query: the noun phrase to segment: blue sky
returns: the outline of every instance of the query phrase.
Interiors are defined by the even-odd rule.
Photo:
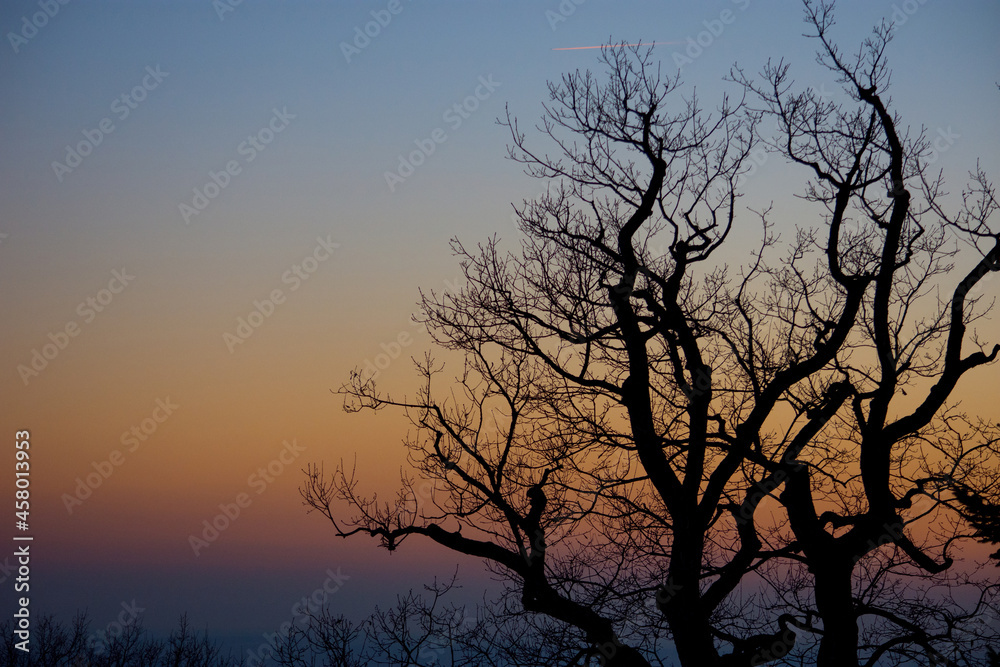
[[[669,72],[684,54],[683,80],[710,107],[733,88],[721,80],[735,61],[753,73],[769,58],[790,60],[798,84],[836,91],[834,78],[816,66],[799,5],[792,1],[635,2],[266,2],[247,0],[222,12],[212,1],[107,2],[5,1],[0,10],[0,234],[0,306],[6,314],[1,349],[6,433],[18,423],[57,424],[39,469],[41,543],[54,545],[39,574],[39,600],[60,612],[89,606],[99,619],[112,617],[120,602],[138,596],[160,629],[186,608],[212,630],[256,636],[282,622],[289,603],[322,583],[326,568],[341,565],[354,576],[337,603],[359,614],[434,573],[450,574],[455,558],[422,550],[415,563],[377,553],[371,542],[334,543],[321,522],[302,516],[291,474],[263,498],[238,548],[213,561],[191,558],[184,545],[187,532],[222,498],[212,485],[227,472],[204,469],[231,456],[264,461],[290,431],[310,435],[314,460],[359,456],[360,467],[388,489],[405,456],[396,439],[367,442],[364,429],[384,426],[342,415],[326,391],[408,327],[418,285],[440,289],[459,273],[446,244],[455,234],[473,244],[494,232],[514,238],[509,205],[543,189],[505,158],[506,130],[493,122],[507,107],[529,127],[539,118],[547,81],[574,69],[598,69],[597,50],[553,50],[617,40],[666,42],[654,50]],[[1000,138],[997,124],[1000,6],[993,2],[841,2],[834,37],[851,52],[880,18],[896,15],[900,24],[889,54],[893,75],[892,100],[904,123],[957,137],[939,161],[957,185],[979,157],[985,169],[997,174]],[[193,407],[162,433],[174,449],[109,479],[108,508],[68,518],[58,497],[158,395],[171,392]],[[280,284],[279,276],[327,234],[340,244],[339,255],[236,355],[228,355],[218,337],[252,301]],[[44,376],[25,388],[14,368],[120,266],[132,267],[140,278]],[[779,229],[791,229],[801,212],[783,165],[771,162],[751,184],[745,204],[779,203]],[[438,130],[446,137],[414,172],[390,190],[384,175]],[[52,167],[107,119],[115,126],[70,173]],[[182,211],[233,160],[240,166],[203,211],[185,221]],[[130,529],[150,525],[176,550],[152,564]],[[251,162],[240,146],[272,124],[277,111],[284,126]],[[284,548],[262,538],[264,563],[253,559],[254,540],[279,524],[290,524]],[[59,8],[35,33],[22,27],[44,5]],[[171,483],[150,499],[139,495],[160,469]],[[478,91],[477,108],[456,124],[451,110]],[[387,374],[388,381],[412,387],[413,376],[400,365]],[[98,567],[100,535],[119,535]],[[76,544],[88,555],[77,564],[64,553]],[[384,428],[402,437],[406,425],[391,422]],[[704,47],[688,51],[701,32]],[[232,489],[247,475],[234,471]],[[202,496],[205,509],[187,509]]]

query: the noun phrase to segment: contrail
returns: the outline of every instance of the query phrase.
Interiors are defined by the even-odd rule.
[[[637,46],[650,45],[673,44],[682,44],[685,42],[673,41],[668,41],[664,42],[641,43],[631,44],[626,44],[622,45],[620,44],[573,47],[560,47],[554,48],[551,50],[573,50],[590,49],[609,48],[619,46]]]

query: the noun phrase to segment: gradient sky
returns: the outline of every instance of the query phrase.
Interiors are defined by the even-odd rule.
[[[368,540],[336,541],[324,520],[304,512],[297,491],[305,463],[353,458],[368,489],[391,493],[406,453],[399,441],[407,426],[397,415],[346,415],[329,391],[405,332],[414,342],[382,375],[390,388],[413,390],[417,381],[404,357],[424,351],[429,342],[409,321],[419,287],[446,290],[461,274],[446,245],[453,235],[473,244],[493,233],[515,239],[509,205],[543,189],[504,157],[508,135],[494,121],[506,105],[529,127],[539,118],[547,80],[577,68],[597,68],[597,50],[553,50],[602,44],[609,40],[680,42],[655,47],[668,72],[687,41],[728,9],[735,18],[683,72],[683,80],[711,107],[729,87],[721,81],[733,61],[754,72],[769,58],[787,58],[799,85],[837,91],[833,76],[816,68],[797,2],[609,2],[557,2],[410,2],[363,48],[346,56],[342,48],[390,2],[243,2],[220,16],[211,1],[70,2],[26,41],[9,39],[39,7],[37,1],[5,0],[0,12],[0,267],[2,434],[32,430],[33,604],[63,615],[88,607],[98,628],[113,620],[124,600],[144,607],[149,626],[165,632],[183,610],[218,635],[260,636],[288,620],[291,604],[324,583],[328,567],[350,577],[331,603],[357,616],[453,568],[457,558],[413,541],[391,556]],[[993,176],[999,173],[998,103],[1000,6],[995,2],[842,2],[834,35],[851,52],[882,16],[904,16],[888,56],[894,69],[892,99],[905,124],[958,135],[939,161],[956,192],[978,157]],[[748,183],[746,206],[775,201],[778,231],[790,230],[807,210],[791,197],[801,175],[772,160]],[[253,502],[212,545],[195,557],[187,538],[244,491]],[[419,168],[391,191],[383,175],[439,127],[446,138]],[[223,336],[277,288],[285,298],[250,338],[230,351]],[[70,515],[62,498],[118,449],[122,464]],[[995,414],[995,368],[972,377],[964,395],[970,411]],[[233,160],[240,172],[187,224],[180,209]],[[43,370],[25,383],[17,369],[74,322],[79,328]],[[293,440],[306,449],[258,494],[248,480]],[[122,434],[153,416],[158,399],[178,406],[134,452],[121,443]],[[102,125],[113,128],[71,172],[57,174],[52,165]],[[296,287],[290,271],[314,252],[320,238],[340,246]],[[466,119],[445,113],[485,81],[499,83]],[[285,126],[250,162],[245,140],[272,123]],[[466,560],[460,572],[473,589],[484,580],[478,564]],[[102,293],[116,271],[135,276],[118,294]],[[1,571],[3,605],[12,601],[11,580]],[[146,79],[142,102],[121,101]],[[3,474],[2,498],[13,497],[12,476]],[[747,225],[736,238],[756,239],[760,229]],[[111,297],[99,313],[86,301]],[[984,291],[1000,294],[995,278]]]

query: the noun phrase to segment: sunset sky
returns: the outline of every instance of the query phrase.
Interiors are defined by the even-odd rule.
[[[565,49],[617,40],[657,42],[655,55],[710,107],[735,88],[721,80],[734,62],[755,73],[769,58],[790,60],[797,84],[840,95],[834,77],[816,66],[798,2],[753,0],[703,2],[517,1],[493,2],[261,2],[250,0],[119,2],[5,0],[0,15],[0,309],[4,313],[0,352],[0,430],[9,443],[19,429],[31,430],[32,605],[65,616],[88,607],[96,628],[105,626],[133,599],[153,630],[166,632],[184,611],[215,636],[252,641],[288,620],[291,605],[324,584],[329,569],[344,576],[332,607],[358,617],[455,568],[456,557],[414,539],[390,555],[369,539],[337,540],[325,519],[305,513],[298,492],[307,463],[355,459],[364,490],[392,494],[405,458],[406,421],[392,413],[346,415],[335,390],[355,367],[390,362],[379,378],[388,388],[412,392],[419,384],[408,358],[427,350],[430,338],[409,321],[420,287],[442,291],[460,285],[460,270],[447,245],[453,235],[472,245],[494,233],[516,242],[510,205],[544,189],[505,157],[508,132],[493,121],[508,107],[528,129],[540,118],[548,81],[568,71],[598,67],[596,49]],[[938,162],[956,193],[977,161],[995,179],[1000,175],[999,6],[994,0],[841,2],[834,35],[850,53],[879,19],[895,14],[900,25],[889,52],[893,105],[905,124],[948,139]],[[748,183],[745,207],[774,201],[777,232],[816,222],[816,212],[794,199],[804,175],[771,158]],[[968,411],[996,415],[996,366],[971,375],[962,395]],[[189,539],[243,493],[249,501],[235,521],[196,556]],[[461,561],[460,578],[475,591],[487,580],[478,563]],[[0,490],[0,498],[14,498],[12,446]],[[0,566],[3,613],[13,604],[11,576]],[[111,473],[82,500],[77,485],[103,470]],[[734,241],[758,239],[759,227],[749,215]],[[721,26],[702,49],[692,51],[689,39]],[[399,160],[432,145],[411,173]],[[36,28],[30,19],[50,3],[59,10]],[[1000,296],[996,277],[982,291]]]

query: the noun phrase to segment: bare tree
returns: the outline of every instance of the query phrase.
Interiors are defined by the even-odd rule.
[[[570,664],[662,665],[672,650],[685,667],[734,667],[767,664],[890,665],[917,656],[947,664],[985,664],[987,645],[997,634],[980,620],[997,609],[996,586],[953,568],[960,542],[974,537],[956,504],[956,482],[980,495],[998,462],[998,429],[963,413],[948,401],[962,376],[995,360],[1000,347],[981,344],[969,327],[986,312],[971,291],[988,272],[1000,269],[1000,238],[988,225],[997,207],[992,187],[978,167],[956,213],[948,213],[942,176],[929,173],[924,135],[909,136],[888,106],[885,57],[892,27],[880,25],[853,58],[846,58],[830,40],[831,5],[804,2],[823,63],[839,78],[848,99],[838,104],[810,91],[793,93],[787,64],[768,64],[758,79],[733,69],[744,96],[706,113],[694,96],[679,99],[680,78],[663,75],[646,49],[622,44],[602,50],[607,79],[578,71],[553,84],[539,131],[555,147],[554,154],[538,152],[509,112],[510,157],[551,185],[545,195],[516,208],[524,238],[520,253],[504,252],[496,238],[472,249],[453,241],[468,284],[457,295],[422,294],[422,320],[438,346],[465,359],[452,383],[438,387],[443,367],[428,356],[417,365],[423,385],[413,398],[386,396],[359,370],[341,388],[347,410],[402,408],[417,430],[406,442],[416,476],[435,482],[430,492],[409,476],[392,504],[360,495],[354,475],[341,464],[331,478],[314,466],[302,490],[305,504],[328,517],[340,537],[367,533],[393,551],[412,534],[485,561],[517,591],[520,610],[552,621],[565,631],[531,635],[555,645],[535,648]],[[769,209],[749,212],[737,205],[749,155],[759,141],[813,176],[804,195],[819,213],[782,245]],[[733,272],[718,257],[735,224],[760,224],[763,237],[744,265]],[[974,266],[955,279],[956,235],[981,251]],[[938,592],[974,586],[975,600]],[[778,121],[777,137],[762,131],[765,118]],[[345,519],[340,504],[347,501],[355,515]]]
[[[362,640],[363,626],[354,624],[341,615],[336,615],[325,606],[319,610],[308,608],[290,629],[288,633],[278,638],[272,658],[276,664],[288,667],[313,667],[317,665],[329,665],[339,667],[359,667],[370,664],[365,657],[369,654]],[[300,618],[304,624],[298,625]]]
[[[79,612],[67,626],[49,613],[38,617],[27,650],[17,646],[18,640],[12,629],[17,626],[8,620],[0,624],[0,630],[5,640],[0,652],[0,667],[247,667],[244,661],[226,654],[204,634],[200,637],[191,631],[186,615],[181,616],[178,626],[166,640],[157,639],[143,628],[142,616],[121,626],[113,633],[90,632],[90,621],[86,612]]]
[[[996,359],[1000,345],[982,342],[969,327],[987,313],[970,293],[989,272],[1000,270],[1000,236],[988,225],[997,208],[994,189],[978,166],[955,214],[946,212],[943,174],[932,173],[925,159],[931,146],[923,133],[911,137],[888,107],[889,70],[884,59],[893,28],[883,22],[853,57],[844,55],[831,41],[832,2],[806,2],[806,14],[820,44],[818,61],[838,77],[850,101],[838,105],[811,91],[792,94],[788,64],[766,65],[759,85],[737,70],[734,77],[760,102],[760,114],[777,120],[780,131],[769,147],[813,172],[805,197],[825,207],[825,235],[816,227],[801,229],[783,268],[768,273],[768,283],[780,287],[780,301],[766,309],[739,307],[730,313],[739,326],[725,328],[735,357],[752,370],[751,351],[777,332],[785,342],[769,346],[786,360],[763,391],[777,391],[791,411],[793,425],[774,445],[779,460],[805,463],[780,467],[786,477],[781,498],[802,557],[814,579],[812,592],[823,627],[818,657],[820,665],[856,664],[865,615],[896,625],[869,655],[921,648],[928,658],[941,659],[934,640],[951,641],[959,620],[984,611],[947,613],[943,636],[928,627],[939,620],[922,604],[901,613],[900,598],[859,588],[858,562],[890,541],[895,553],[876,572],[925,577],[938,586],[953,563],[953,544],[972,535],[944,512],[956,483],[975,485],[975,495],[988,488],[982,473],[997,472],[998,427],[960,413],[949,401],[962,376]],[[971,267],[953,279],[956,236],[981,252]],[[995,586],[985,585],[983,602],[994,605]],[[922,545],[915,542],[917,524],[928,530]]]
[[[956,481],[951,488],[957,502],[957,510],[976,532],[977,536],[981,542],[996,545],[1000,544],[1000,502],[992,501],[975,491],[967,485]],[[996,492],[1000,479],[994,474],[993,478],[979,488],[987,488]],[[1000,566],[1000,549],[989,556],[998,561],[996,566]]]

